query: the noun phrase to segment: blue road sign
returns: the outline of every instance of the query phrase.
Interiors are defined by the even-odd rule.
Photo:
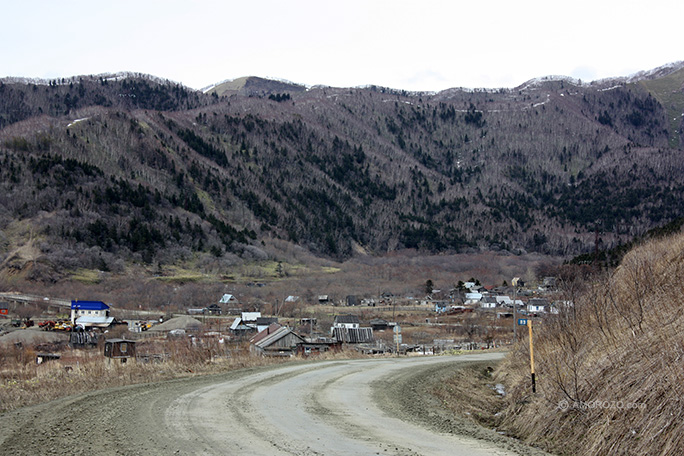
[[[521,326],[526,326],[527,324],[527,319],[518,319],[518,325]]]

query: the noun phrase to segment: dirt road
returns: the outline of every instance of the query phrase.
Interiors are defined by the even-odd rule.
[[[145,455],[187,454],[280,455],[480,455],[542,454],[496,434],[464,422],[455,422],[436,413],[433,407],[412,392],[416,385],[439,370],[470,362],[498,360],[502,354],[489,353],[465,356],[331,361],[315,363],[290,363],[273,367],[236,371],[214,376],[118,388],[75,396],[10,412],[0,416],[0,454]]]

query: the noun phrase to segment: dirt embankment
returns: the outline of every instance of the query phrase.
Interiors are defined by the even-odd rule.
[[[684,316],[682,309],[684,274],[684,232],[671,237],[645,243],[625,255],[619,267],[589,280],[569,277],[563,285],[568,301],[573,303],[556,316],[551,316],[534,329],[534,353],[537,387],[536,395],[530,393],[529,346],[526,340],[512,348],[511,355],[501,365],[498,379],[509,386],[502,420],[507,429],[523,440],[564,455],[684,455],[684,371],[681,366],[684,355]]]

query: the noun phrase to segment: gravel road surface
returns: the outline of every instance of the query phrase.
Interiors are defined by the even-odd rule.
[[[480,353],[474,355],[329,361],[306,363],[295,363],[229,372],[219,375],[124,387],[79,395],[6,413],[0,416],[0,454],[143,455],[191,454],[199,455],[473,455],[543,454],[496,433],[465,422],[453,421],[435,412],[434,407],[414,394],[415,384],[443,369],[478,361],[496,361],[504,355],[498,353]]]

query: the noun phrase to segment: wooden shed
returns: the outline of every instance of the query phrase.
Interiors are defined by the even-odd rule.
[[[135,345],[135,341],[123,339],[110,339],[105,341],[104,351],[104,355],[110,363],[112,359],[120,359],[122,363],[126,363],[128,359],[132,358],[135,359],[136,354]]]
[[[251,339],[250,350],[255,353],[266,356],[293,356],[297,350],[297,345],[305,342],[304,338],[293,332],[290,328],[274,323],[267,328],[260,332]]]

